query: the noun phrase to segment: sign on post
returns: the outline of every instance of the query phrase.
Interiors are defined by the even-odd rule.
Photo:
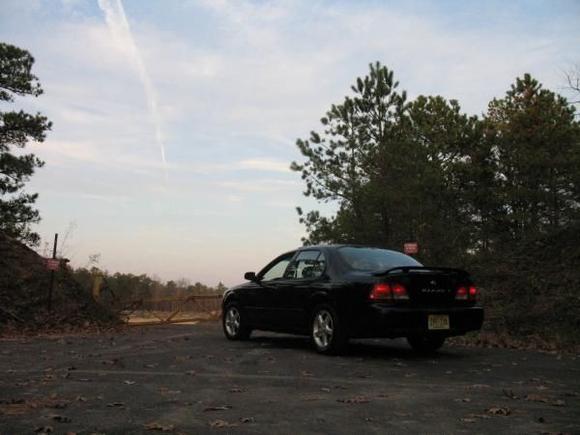
[[[46,268],[49,270],[54,271],[58,271],[60,266],[60,261],[59,259],[47,258],[46,261]]]
[[[407,254],[417,254],[419,251],[419,247],[417,242],[407,242],[409,243],[404,243],[404,253]]]

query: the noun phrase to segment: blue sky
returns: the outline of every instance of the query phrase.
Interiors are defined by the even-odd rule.
[[[368,63],[378,60],[390,68],[411,97],[426,93],[458,99],[466,113],[481,115],[490,99],[502,96],[516,77],[528,72],[554,91],[563,91],[564,71],[580,61],[580,1],[477,2],[461,1],[408,2],[380,1],[246,1],[208,0],[186,1],[100,0],[0,0],[0,40],[28,49],[36,58],[35,70],[46,93],[36,100],[19,100],[12,106],[45,113],[55,125],[46,142],[29,147],[47,162],[27,186],[40,194],[38,206],[44,219],[37,229],[47,242],[56,231],[62,234],[71,229],[63,251],[78,266],[86,265],[89,255],[99,253],[101,266],[111,271],[146,273],[165,279],[185,278],[210,284],[239,282],[244,271],[257,269],[280,252],[299,246],[303,232],[294,209],[297,204],[308,210],[318,205],[303,197],[300,176],[287,170],[291,161],[301,158],[294,144],[297,137],[306,137],[332,103],[340,102],[357,76],[366,74]],[[331,204],[321,208],[330,214]]]

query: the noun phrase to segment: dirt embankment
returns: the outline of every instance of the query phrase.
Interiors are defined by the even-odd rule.
[[[34,251],[16,240],[0,232],[0,331],[12,329],[25,330],[48,329],[96,325],[111,325],[117,322],[116,317],[101,306],[73,279],[67,266],[63,264],[55,274],[51,313],[47,309],[50,280],[50,274],[45,265],[45,260]]]

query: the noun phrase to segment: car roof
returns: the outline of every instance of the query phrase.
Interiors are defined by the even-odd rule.
[[[296,248],[296,251],[300,250],[317,249],[336,249],[346,247],[364,248],[377,249],[382,249],[394,252],[400,252],[395,250],[377,246],[358,244],[319,244],[317,245],[311,245],[303,246]]]

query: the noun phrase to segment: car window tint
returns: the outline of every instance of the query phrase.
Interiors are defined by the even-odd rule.
[[[315,250],[301,251],[298,256],[291,263],[286,272],[285,277],[289,279],[311,279],[321,276],[324,271],[326,263],[324,255],[319,251]]]
[[[393,267],[406,266],[423,266],[413,258],[399,252],[384,249],[374,248],[352,247],[342,247],[338,249],[340,255],[350,267],[356,270],[367,271],[384,271]]]
[[[262,276],[262,280],[267,281],[278,279],[283,277],[284,273],[287,268],[291,258],[287,257],[282,259],[270,267]]]

